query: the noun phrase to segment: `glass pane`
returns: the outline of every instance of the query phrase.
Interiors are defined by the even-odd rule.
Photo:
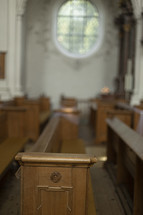
[[[60,15],[63,16],[70,16],[71,12],[71,1],[69,1],[65,3],[60,9],[58,13],[59,17]]]
[[[59,43],[64,49],[73,54],[77,54],[80,55],[87,53],[90,49],[92,49],[96,42],[98,37],[99,27],[99,15],[97,10],[89,1],[85,0],[73,0],[67,2],[63,4],[59,11],[57,19],[57,39]]]
[[[72,21],[73,29],[72,33],[75,35],[81,35],[81,37],[82,37],[84,26],[84,19],[82,17],[80,18],[81,17],[77,18],[76,19]]]
[[[89,18],[87,19],[87,23],[85,27],[85,35],[94,36],[96,33],[97,35],[99,24],[99,23],[98,19],[93,17],[94,18]]]
[[[58,18],[57,27],[57,34],[69,34],[70,26],[70,18],[68,17],[60,17]]]

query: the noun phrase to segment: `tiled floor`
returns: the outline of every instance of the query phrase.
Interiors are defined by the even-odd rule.
[[[18,180],[15,176],[15,172],[17,168],[15,163],[14,162],[11,166],[9,171],[2,180],[0,184],[0,215],[19,215],[20,213],[20,180]]]

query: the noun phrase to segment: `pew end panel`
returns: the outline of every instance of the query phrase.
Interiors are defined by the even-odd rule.
[[[115,104],[112,100],[112,102],[108,102],[107,100],[107,102],[100,100],[102,101],[98,100],[100,101],[97,101],[97,107],[96,116],[96,120],[95,124],[96,123],[95,127],[96,131],[95,129],[96,138],[95,143],[97,144],[102,142],[106,142],[107,140],[107,127],[106,123],[107,113],[109,110],[113,110]]]
[[[19,153],[15,158],[20,162],[22,169],[21,174],[22,188],[22,215],[32,214],[30,215],[39,214],[49,214],[53,215],[60,214],[86,215],[88,211],[87,199],[88,171],[89,167],[95,163],[97,159],[93,156],[84,154],[79,154],[39,153]],[[49,203],[47,206],[47,201]]]
[[[72,199],[72,208],[78,208],[74,209],[70,212],[65,208],[63,212],[59,205],[57,210],[60,211],[61,209],[61,214],[80,214],[80,213],[88,215],[95,215],[96,213],[92,188],[89,171],[89,166],[97,160],[92,155],[94,162],[93,162],[91,158],[90,164],[84,163],[84,159],[81,158],[88,158],[88,155],[83,155],[79,153],[85,153],[84,147],[84,143],[80,140],[63,140],[61,133],[61,126],[62,128],[61,120],[62,116],[56,116],[52,117],[42,133],[36,143],[31,150],[31,152],[35,152],[34,154],[28,153],[18,154],[15,159],[20,162],[22,171],[21,172],[22,176],[21,180],[22,196],[21,195],[22,202],[22,215],[28,212],[23,211],[25,207],[23,206],[29,202],[29,206],[25,206],[31,211],[31,207],[34,212],[39,205],[37,207],[37,198],[34,196],[34,201],[32,196],[35,195],[36,190],[32,192],[33,186],[39,186],[39,184],[37,185],[37,181],[33,183],[33,179],[27,175],[31,174],[36,181],[38,176],[38,182],[41,175],[43,175],[40,183],[43,183],[42,187],[46,185],[46,190],[49,185],[46,184],[50,182],[47,179],[50,170],[48,168],[55,171],[59,171],[67,176],[69,181],[73,184],[75,180],[77,188],[72,189],[73,194]],[[45,191],[41,189],[41,184],[39,189],[42,191],[42,198],[43,202],[49,202],[50,206],[51,209],[55,198],[60,198],[59,194],[53,193],[49,193],[50,190]],[[81,202],[83,198],[86,203],[86,205],[84,201],[84,211],[80,211],[80,209],[77,204],[78,200],[76,199],[80,197],[79,202]],[[37,213],[41,214],[49,214],[49,208],[45,208],[46,206],[43,207],[42,212],[38,210]],[[51,163],[45,163],[48,162],[43,159],[49,159],[46,154],[48,153],[51,158]],[[66,200],[63,193],[62,200],[61,200],[64,205]],[[60,158],[59,161],[55,160],[55,153]],[[81,193],[78,189],[80,188],[80,182],[82,185],[82,189]],[[72,159],[74,158],[78,159],[78,164]],[[24,159],[28,156],[29,161],[28,162]],[[32,197],[28,200],[26,199],[29,195]],[[62,190],[62,191],[67,193],[67,190]],[[35,160],[37,155],[38,157],[37,161]],[[61,204],[60,201],[55,204]],[[52,210],[52,215],[55,213]],[[70,147],[67,149],[67,145]],[[57,166],[54,166],[56,162]],[[62,171],[68,172],[68,174]],[[86,190],[88,186],[89,190]],[[80,159],[82,160],[80,164]],[[52,168],[57,168],[53,170]],[[61,187],[66,187],[64,186],[62,185]],[[48,196],[45,194],[50,194]],[[58,186],[56,184],[53,185]],[[55,188],[57,191],[57,187]],[[58,212],[55,214],[59,214]],[[64,180],[66,182],[68,181]]]

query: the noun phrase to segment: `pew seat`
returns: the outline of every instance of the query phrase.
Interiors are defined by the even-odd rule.
[[[60,152],[63,153],[72,153],[77,154],[75,153],[80,154],[80,153],[82,154],[86,153],[84,143],[82,139],[77,139],[73,140],[66,140],[62,142]]]
[[[41,112],[39,117],[40,125],[41,125],[45,124],[50,117],[51,113],[51,111],[44,111],[42,112]]]
[[[1,178],[11,163],[13,161],[16,154],[23,149],[28,140],[27,138],[17,138],[13,137],[15,138],[8,138],[1,142],[0,145],[0,178]]]

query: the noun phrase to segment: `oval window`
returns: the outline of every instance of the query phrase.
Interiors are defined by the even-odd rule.
[[[66,53],[71,55],[74,56],[82,56],[87,54],[91,52],[95,47],[98,41],[99,35],[99,14],[97,9],[90,1],[86,0],[74,0],[70,1],[66,1],[60,8],[58,12],[57,19],[57,29],[56,27],[57,40],[59,45]]]

